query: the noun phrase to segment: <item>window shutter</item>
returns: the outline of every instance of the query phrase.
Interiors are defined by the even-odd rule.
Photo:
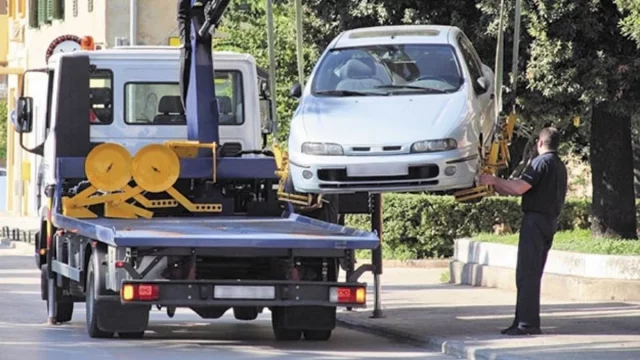
[[[72,6],[73,16],[76,17],[78,16],[78,0],[73,0]]]
[[[29,8],[28,16],[29,20],[29,26],[32,28],[37,28],[38,26],[38,14],[39,16],[38,9],[38,4],[39,0],[29,0],[28,8]]]
[[[64,0],[50,0],[48,1],[53,2],[53,18],[56,19],[60,19],[64,20]]]
[[[38,0],[38,10],[37,8],[38,16],[38,26],[41,26],[46,23],[47,13],[46,9],[47,1],[48,0]]]
[[[46,17],[47,23],[51,23],[54,18],[54,0],[46,0]]]

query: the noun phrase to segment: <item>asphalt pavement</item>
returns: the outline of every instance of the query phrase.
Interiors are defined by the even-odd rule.
[[[140,340],[125,340],[117,338],[103,340],[91,339],[86,333],[84,303],[76,303],[72,321],[66,325],[48,326],[45,302],[40,299],[39,284],[39,272],[35,267],[33,257],[26,252],[0,245],[0,359],[12,360],[17,359],[23,360],[150,359],[242,359],[246,358],[275,359],[409,359],[452,360],[453,357],[399,343],[380,337],[340,327],[335,330],[330,342],[307,342],[283,343],[273,340],[269,311],[265,311],[256,321],[242,322],[235,320],[230,312],[218,320],[204,320],[189,310],[178,310],[172,320],[163,312],[153,310],[145,338]]]

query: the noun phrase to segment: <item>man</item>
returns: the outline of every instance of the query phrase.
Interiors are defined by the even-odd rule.
[[[480,181],[481,185],[492,185],[499,194],[505,195],[522,196],[522,205],[523,217],[520,230],[516,273],[517,299],[515,318],[511,326],[500,333],[514,335],[541,334],[540,325],[540,296],[541,280],[546,262],[548,252],[551,248],[554,236],[557,230],[557,219],[564,204],[567,190],[567,171],[557,152],[560,140],[559,131],[554,128],[545,128],[540,133],[537,142],[538,155],[531,163],[520,178],[507,180],[488,175],[482,175]]]

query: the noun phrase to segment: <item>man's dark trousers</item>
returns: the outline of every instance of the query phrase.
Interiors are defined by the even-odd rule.
[[[516,272],[517,298],[516,313],[513,325],[523,327],[540,328],[540,303],[541,281],[549,250],[550,250],[557,227],[557,219],[545,214],[534,212],[525,212],[522,221],[519,238],[518,253]]]

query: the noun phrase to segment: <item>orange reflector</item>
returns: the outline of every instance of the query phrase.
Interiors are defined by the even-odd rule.
[[[89,36],[84,36],[81,40],[81,44],[80,42],[81,48],[83,50],[95,50],[95,43],[93,37]]]
[[[159,288],[157,285],[143,284],[125,284],[122,289],[121,292],[122,299],[125,301],[144,301],[157,300],[159,297]]]
[[[125,264],[125,262],[123,261],[116,261],[115,263],[115,267],[118,268],[124,268]]]
[[[134,300],[135,290],[133,285],[127,284],[123,286],[122,293],[122,297],[125,301],[129,301]]]
[[[334,303],[364,304],[366,301],[366,289],[363,287],[331,287],[330,290],[330,301]]]
[[[45,255],[46,253],[46,249],[42,248],[44,249],[40,249],[39,252],[40,255]]]

